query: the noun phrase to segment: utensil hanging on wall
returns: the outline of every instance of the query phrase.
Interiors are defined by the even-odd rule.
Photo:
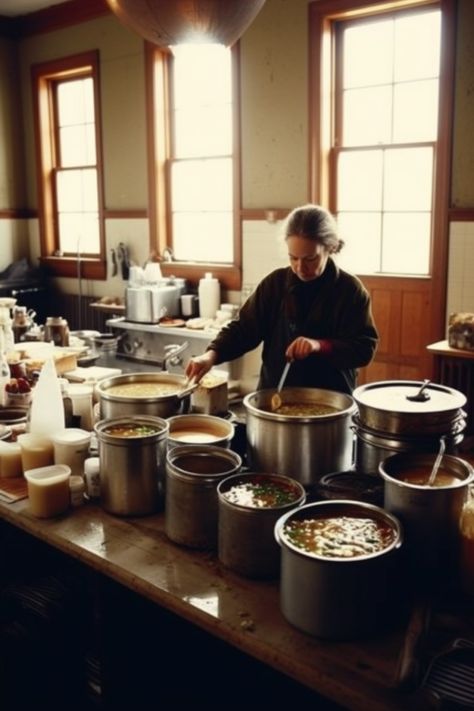
[[[122,23],[142,36],[160,47],[167,47],[180,44],[216,43],[230,46],[238,40],[264,5],[266,0],[191,0],[184,2],[176,2],[176,0],[107,0],[109,7]]]

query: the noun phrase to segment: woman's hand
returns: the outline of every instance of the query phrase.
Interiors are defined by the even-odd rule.
[[[202,378],[215,364],[217,358],[217,354],[214,350],[209,350],[202,355],[191,358],[186,367],[185,373],[189,381],[190,380],[194,380],[197,384]]]
[[[308,338],[299,336],[288,347],[285,353],[286,358],[289,360],[298,360],[307,358],[308,356],[321,350],[321,346],[318,340]]]

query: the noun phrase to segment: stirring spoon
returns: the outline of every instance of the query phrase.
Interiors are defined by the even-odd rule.
[[[280,393],[282,389],[288,373],[292,361],[288,361],[285,366],[278,384],[276,393],[274,393],[271,399],[271,406],[273,411],[278,410],[282,403]]]
[[[426,486],[432,486],[434,482],[439,468],[445,451],[445,438],[443,435],[440,439],[440,449],[435,461]]]

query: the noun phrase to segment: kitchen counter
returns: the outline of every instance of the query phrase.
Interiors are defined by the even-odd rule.
[[[404,628],[377,639],[354,642],[323,642],[297,631],[284,619],[280,611],[277,582],[260,582],[244,579],[224,569],[214,554],[188,550],[171,543],[164,534],[164,514],[125,519],[109,515],[100,506],[89,503],[57,519],[39,520],[30,515],[27,499],[12,504],[0,503],[0,517],[111,580],[211,635],[338,704],[354,711],[403,711],[432,708],[414,695],[403,693],[395,688],[398,660],[405,633]],[[434,653],[458,636],[474,638],[474,619],[460,617],[450,609],[437,612]]]

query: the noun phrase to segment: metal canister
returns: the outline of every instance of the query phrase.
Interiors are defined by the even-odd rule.
[[[182,445],[170,449],[167,454],[166,469],[165,531],[169,538],[178,544],[199,549],[213,549],[217,548],[218,524],[218,509],[217,486],[221,480],[239,471],[242,464],[241,456],[231,450],[214,445]]]
[[[116,418],[99,421],[95,426],[99,448],[100,470],[100,493],[102,507],[112,514],[127,516],[152,514],[157,511],[163,503],[166,442],[169,427],[167,421],[161,418],[136,414],[133,418],[129,417]],[[144,426],[144,433],[128,437],[115,434],[117,427],[130,424],[132,426]]]

